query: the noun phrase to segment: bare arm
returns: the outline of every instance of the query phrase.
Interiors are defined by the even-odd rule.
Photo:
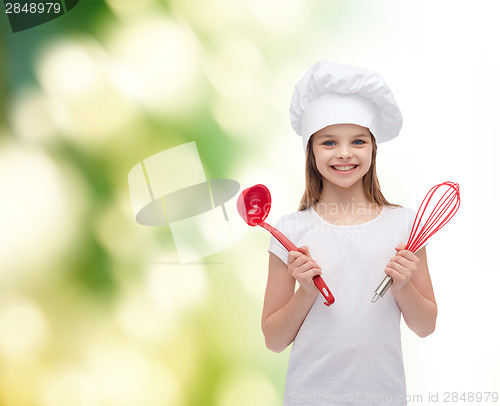
[[[288,257],[288,265],[283,263],[276,255],[270,253],[268,281],[265,294],[262,318],[262,328],[265,338],[266,345],[271,351],[280,352],[287,348],[294,340],[302,324],[319,292],[312,281],[313,276],[320,274],[320,267],[310,258],[308,249],[300,246],[299,251],[291,251]],[[295,284],[296,280],[301,285],[295,292]]]
[[[391,290],[396,301],[401,310],[405,321],[409,328],[421,337],[427,336],[433,332],[435,328],[437,315],[437,307],[427,263],[426,251],[424,247],[415,254],[403,249],[402,244],[396,248],[398,252],[395,258],[393,258],[386,269],[386,273],[393,277],[393,283]]]

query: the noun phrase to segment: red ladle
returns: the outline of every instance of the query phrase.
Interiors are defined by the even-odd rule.
[[[297,247],[286,237],[278,230],[265,222],[264,221],[268,216],[271,206],[271,194],[267,187],[261,184],[257,184],[244,190],[237,199],[237,209],[240,215],[247,224],[251,226],[261,226],[267,230],[289,251],[298,251]],[[314,283],[326,300],[325,305],[329,306],[334,303],[335,299],[325,282],[318,274],[312,278]]]

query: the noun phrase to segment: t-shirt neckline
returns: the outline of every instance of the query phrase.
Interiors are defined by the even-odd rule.
[[[306,210],[309,210],[312,214],[314,216],[320,221],[328,226],[335,228],[345,228],[343,229],[351,228],[355,228],[364,227],[373,223],[379,220],[382,216],[386,210],[386,206],[383,206],[381,212],[374,218],[368,221],[360,223],[345,225],[347,224],[337,224],[331,223],[326,220],[317,213],[313,206],[311,206]]]

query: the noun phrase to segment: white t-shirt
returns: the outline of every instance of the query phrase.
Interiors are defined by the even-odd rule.
[[[371,302],[375,290],[385,276],[384,270],[391,257],[395,255],[395,247],[402,242],[406,244],[416,212],[406,208],[384,207],[379,216],[368,222],[352,225],[335,225],[323,220],[312,207],[304,211],[292,213],[281,218],[276,227],[297,246],[307,246],[312,257],[322,269],[322,277],[335,297],[335,303],[330,306],[324,305],[324,297],[319,294],[303,323],[294,341],[289,362],[284,399],[284,406],[299,405],[360,405],[406,405],[406,389],[401,347],[400,332],[401,312],[390,290],[375,303]],[[286,263],[289,252],[272,236],[269,251]]]

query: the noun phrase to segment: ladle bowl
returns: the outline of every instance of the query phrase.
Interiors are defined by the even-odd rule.
[[[240,215],[249,226],[256,226],[263,222],[267,217],[270,211],[271,203],[271,194],[267,187],[261,184],[259,184],[252,187],[245,189],[240,195],[237,201],[237,208]]]
[[[270,192],[266,186],[261,184],[257,184],[244,190],[237,199],[237,209],[240,215],[247,224],[253,227],[258,225],[266,229],[289,251],[298,251],[297,247],[284,235],[278,230],[264,221],[267,217],[271,208],[271,196]],[[320,292],[326,300],[325,305],[330,306],[335,300],[333,295],[324,281],[318,274],[313,279],[313,281]]]

